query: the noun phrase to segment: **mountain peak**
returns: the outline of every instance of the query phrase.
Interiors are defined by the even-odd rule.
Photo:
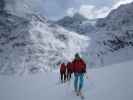
[[[85,34],[89,32],[94,30],[94,26],[93,28],[94,25],[92,24],[95,24],[95,20],[89,20],[79,13],[75,13],[72,17],[68,16],[66,16],[62,19],[56,22],[56,24],[60,25],[61,26],[62,26],[68,30],[76,32],[81,34]]]
[[[88,19],[86,18],[82,15],[79,13],[75,13],[73,17],[73,19],[81,20],[84,21]]]
[[[75,13],[72,17],[68,16],[66,16],[63,18],[57,21],[58,24],[61,25],[69,24],[80,23],[87,20],[87,18],[86,18],[79,13]]]
[[[98,26],[102,27],[106,27],[111,30],[121,29],[123,27],[132,26],[133,22],[133,18],[132,20],[133,16],[133,3],[128,3],[130,4],[126,4],[122,5],[116,9],[112,10],[107,17],[106,17],[102,19],[98,20],[97,25]]]

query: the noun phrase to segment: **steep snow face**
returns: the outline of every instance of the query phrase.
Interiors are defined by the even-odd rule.
[[[25,48],[28,44],[30,39],[29,40],[28,27],[29,22],[25,19],[9,14],[8,14],[5,12],[4,12],[0,14],[0,73],[12,74],[13,73],[18,72],[19,69],[23,68],[23,64],[25,59],[24,58],[25,52]]]
[[[38,49],[39,50],[43,51],[43,53],[40,53],[36,52],[33,54],[36,58],[37,55],[38,58],[42,63],[39,63],[40,64],[46,68],[50,67],[51,66],[55,66],[59,65],[62,61],[68,61],[72,60],[75,53],[78,52],[80,53],[85,50],[85,49],[88,45],[89,41],[89,38],[86,36],[76,34],[78,33],[70,32],[68,31],[63,28],[58,26],[58,25],[47,22],[48,21],[44,22],[39,21],[34,17],[31,22],[30,33],[30,37],[34,44],[34,48]],[[36,63],[34,62],[38,63],[38,62],[38,60],[34,60],[36,61],[32,61],[32,62]]]
[[[32,15],[28,18],[29,20],[12,15],[5,12],[0,15],[0,66],[0,73],[3,74],[11,74],[16,73],[21,74],[26,71],[33,72],[37,72],[41,70],[46,70],[53,69],[53,67],[57,67],[62,61],[66,61],[71,60],[76,52],[82,52],[87,47],[89,42],[88,43],[89,38],[85,36],[79,35],[75,33],[67,31],[64,29],[50,22],[44,18],[40,16]]]

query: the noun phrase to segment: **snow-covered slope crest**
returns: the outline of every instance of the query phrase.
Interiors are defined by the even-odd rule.
[[[52,67],[58,67],[58,66],[62,61],[66,61],[71,60],[76,52],[82,53],[81,52],[88,46],[88,42],[89,38],[85,36],[76,34],[77,33],[70,32],[52,23],[51,23],[46,19],[40,16],[32,15],[28,18],[28,22],[26,19],[20,18],[16,16],[10,15],[12,14],[3,13],[3,16],[1,13],[0,18],[0,30],[0,73],[4,74],[23,73],[27,71],[30,72],[37,72],[41,70],[50,70],[54,68]]]

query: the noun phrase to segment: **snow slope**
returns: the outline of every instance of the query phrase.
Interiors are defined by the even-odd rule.
[[[69,82],[65,84],[57,84],[58,82],[58,75],[60,75],[56,72],[48,72],[46,73],[40,73],[32,75],[27,74],[29,75],[24,74],[22,77],[18,76],[0,76],[0,100],[80,100],[80,98],[76,96],[75,95],[73,89],[73,81]],[[133,98],[133,94],[132,96],[133,90],[133,81],[132,77],[133,73],[133,69],[132,64],[133,66],[133,61],[129,61],[131,62],[127,62],[114,65],[106,67],[95,69],[90,69],[88,72],[89,80],[85,80],[85,86],[83,90],[86,100],[132,100]]]
[[[86,36],[80,35],[76,33],[68,31],[61,27],[51,22],[50,22],[45,18],[41,16],[34,14],[29,14],[28,18],[27,19],[18,17],[18,16],[13,15],[6,12],[2,12],[4,13],[0,13],[0,74],[11,74],[18,73],[18,74],[22,73],[26,71],[32,72],[36,72],[46,70],[50,70],[57,66],[63,61],[68,60],[66,61],[71,60],[76,52],[82,52],[88,46],[89,42],[88,43],[89,38]]]

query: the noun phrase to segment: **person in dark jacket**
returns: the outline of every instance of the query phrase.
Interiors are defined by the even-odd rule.
[[[78,95],[82,94],[81,93],[81,92],[83,85],[84,79],[84,75],[86,72],[86,65],[84,61],[79,55],[78,52],[76,55],[75,53],[75,58],[72,63],[73,65],[73,70],[75,79],[74,80],[74,87],[75,91],[77,94]]]
[[[61,82],[65,82],[66,80],[66,66],[63,62],[60,67],[60,70]]]
[[[71,79],[71,75],[73,72],[73,67],[71,62],[68,62],[67,65],[67,80],[70,80]]]

